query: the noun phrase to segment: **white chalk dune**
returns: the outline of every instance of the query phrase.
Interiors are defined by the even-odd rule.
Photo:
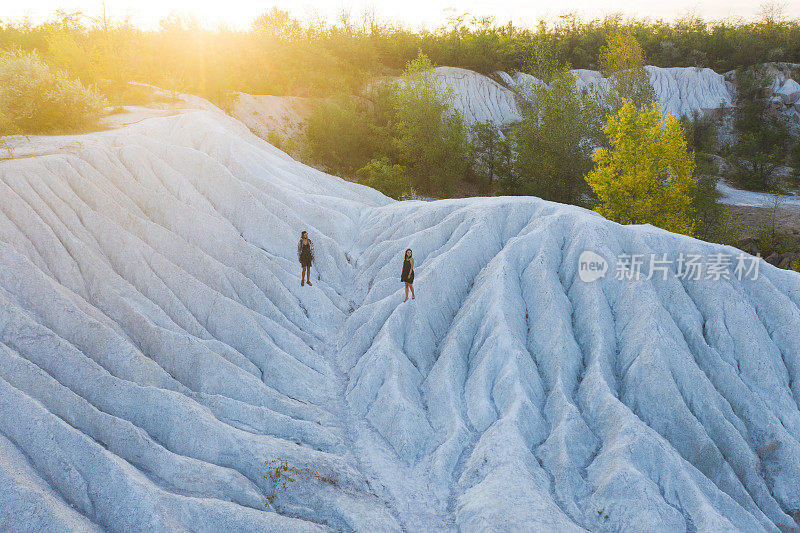
[[[437,67],[433,72],[439,84],[452,89],[452,103],[454,108],[461,113],[467,124],[472,124],[491,121],[499,125],[504,125],[519,121],[522,117],[514,92],[504,87],[495,81],[488,77],[470,70],[454,67]]]
[[[452,88],[454,95],[453,101],[454,107],[463,113],[468,124],[490,120],[500,125],[508,125],[519,121],[522,113],[519,100],[514,98],[514,92],[524,100],[533,101],[535,97],[535,88],[544,82],[529,74],[518,72],[511,75],[502,71],[495,73],[510,90],[489,78],[469,70],[451,67],[438,67],[434,71],[438,79]],[[683,67],[666,68],[647,66],[651,84],[665,113],[671,113],[679,117],[733,106],[732,91],[723,76],[707,68]],[[570,71],[575,77],[578,90],[599,99],[603,98],[609,89],[609,81],[598,71],[582,69]]]
[[[723,76],[708,68],[684,67],[660,68],[662,67],[646,66],[650,76],[650,82],[664,111],[679,117],[686,116],[691,117],[695,113],[700,113],[725,107],[731,108],[734,104],[731,92]]]
[[[621,227],[585,210],[524,197],[397,203],[370,189],[309,169],[252,135],[242,124],[211,109],[142,121],[122,129],[71,138],[35,139],[25,158],[0,162],[0,529],[53,531],[286,531],[327,530],[388,531],[485,530],[770,531],[797,526],[800,488],[800,276],[762,264],[758,280],[660,280],[582,282],[576,277],[578,255],[588,248],[610,259],[621,253],[716,253],[730,250],[648,227]],[[266,461],[280,458],[337,482],[297,476],[266,508]],[[318,254],[313,287],[300,287],[295,248],[300,229],[309,230]],[[415,251],[417,300],[403,304],[399,278],[402,253],[409,246]]]

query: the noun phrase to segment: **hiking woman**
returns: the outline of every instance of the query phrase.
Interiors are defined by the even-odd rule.
[[[312,286],[310,275],[311,267],[315,259],[313,242],[309,239],[307,231],[302,231],[297,250],[298,258],[302,268],[301,281],[301,287],[307,282],[309,286]]]
[[[413,284],[414,278],[414,264],[413,253],[411,249],[407,249],[405,253],[403,268],[401,276],[401,281],[405,283],[405,297],[404,302],[408,300],[408,296],[409,288],[411,291],[412,299],[415,299]]]

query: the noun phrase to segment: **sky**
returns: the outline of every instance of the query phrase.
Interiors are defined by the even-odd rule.
[[[512,21],[516,26],[535,25],[538,20],[551,20],[564,13],[575,12],[588,19],[611,13],[670,20],[693,14],[709,19],[717,19],[733,17],[754,18],[758,16],[763,0],[612,0],[507,0],[499,1],[477,0],[314,0],[276,0],[269,2],[246,0],[105,0],[107,13],[118,19],[129,15],[135,24],[148,28],[157,27],[158,21],[173,13],[184,15],[194,14],[210,28],[222,23],[238,28],[247,28],[255,17],[274,6],[288,11],[301,20],[318,17],[333,21],[344,10],[356,18],[369,9],[381,20],[401,21],[408,27],[433,29],[442,25],[454,15],[466,13],[479,16],[492,16],[498,24]],[[104,3],[100,0],[32,0],[22,1],[4,0],[0,5],[0,20],[19,19],[28,16],[35,22],[45,20],[59,9],[70,12],[79,10],[92,17],[102,13]],[[792,0],[784,3],[779,2],[788,18],[800,18],[800,0]]]

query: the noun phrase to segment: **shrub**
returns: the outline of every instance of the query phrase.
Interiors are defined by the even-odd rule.
[[[277,132],[270,130],[267,134],[267,141],[278,149],[282,149],[283,143],[283,139]],[[254,130],[253,132],[258,135]]]
[[[96,126],[105,104],[102,98],[91,88],[84,87],[80,81],[67,78],[63,73],[52,70],[36,53],[22,52],[6,52],[0,56],[0,107],[5,115],[5,120],[17,133],[30,134],[61,133],[79,131]]]
[[[691,206],[696,222],[694,237],[708,241],[732,245],[736,243],[740,237],[742,224],[741,220],[735,218],[728,207],[720,202],[721,195],[717,188],[718,177],[702,174],[697,177],[697,186],[690,191],[692,202]]]
[[[329,172],[351,176],[368,161],[375,150],[370,126],[371,118],[366,107],[354,98],[345,95],[341,95],[323,101],[314,107],[306,125],[306,149],[311,160],[324,166]]]
[[[396,164],[392,164],[388,158],[384,157],[383,158],[370,160],[366,165],[357,171],[356,176],[360,183],[376,189],[393,198],[399,199],[410,191],[411,185],[403,167]]]
[[[109,80],[100,80],[97,84],[97,89],[109,105],[118,106],[133,106],[137,105],[141,106],[149,104],[155,100],[154,90],[152,87],[126,82],[120,82]]]
[[[273,504],[277,494],[277,490],[281,490],[286,491],[289,484],[293,483],[296,479],[293,475],[300,475],[301,471],[295,467],[288,464],[288,462],[279,458],[273,461],[265,461],[268,468],[268,474],[264,477],[272,482],[272,489],[267,495],[268,504]]]

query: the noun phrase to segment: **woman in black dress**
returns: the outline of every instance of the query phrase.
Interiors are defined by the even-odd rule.
[[[297,251],[299,261],[301,264],[302,269],[301,280],[301,287],[307,282],[309,286],[312,286],[310,275],[310,270],[314,260],[314,246],[312,241],[308,237],[307,231],[302,231]]]
[[[408,296],[409,288],[411,291],[412,299],[415,299],[413,283],[414,279],[414,260],[412,256],[413,254],[411,249],[407,249],[405,253],[403,268],[401,276],[401,281],[405,283],[405,297],[404,302],[408,300]]]

